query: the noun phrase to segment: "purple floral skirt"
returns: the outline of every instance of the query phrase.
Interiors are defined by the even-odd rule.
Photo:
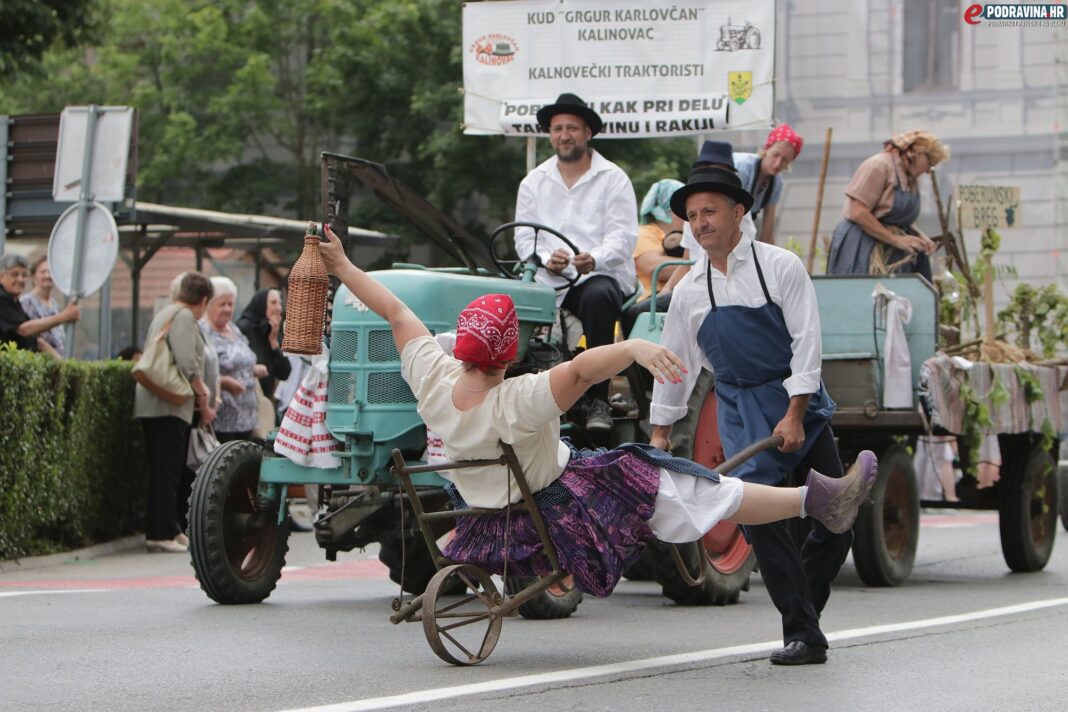
[[[578,589],[599,597],[608,596],[622,577],[624,570],[638,558],[645,542],[654,538],[647,523],[653,512],[660,479],[659,468],[629,453],[613,450],[600,454],[571,460],[559,478],[551,485],[535,494],[550,538],[554,545],[561,568],[573,576]],[[456,562],[476,564],[492,573],[502,574],[507,556],[509,575],[538,576],[551,573],[552,568],[533,522],[525,510],[513,510],[505,549],[506,516],[503,509],[496,515],[458,518],[454,537],[442,554]]]

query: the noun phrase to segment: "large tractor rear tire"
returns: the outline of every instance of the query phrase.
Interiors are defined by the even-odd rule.
[[[703,583],[697,586],[689,586],[678,571],[667,544],[653,542],[647,548],[642,558],[652,568],[665,596],[680,605],[725,605],[737,602],[741,591],[748,590],[750,574],[756,569],[756,556],[737,525],[722,521],[703,537],[701,541],[679,546],[680,553],[691,574],[699,573],[702,555],[708,564],[709,570]],[[716,422],[716,404],[712,373],[704,370],[698,379],[689,403],[688,414],[674,425],[672,432],[673,454],[690,459],[712,469],[725,462]]]
[[[258,498],[259,474],[263,451],[260,445],[245,441],[231,441],[220,446],[199,469],[190,498],[189,525],[190,550],[193,568],[202,588],[210,598],[221,604],[259,603],[269,596],[280,577],[288,547],[289,528],[286,522],[279,524],[276,506]]]

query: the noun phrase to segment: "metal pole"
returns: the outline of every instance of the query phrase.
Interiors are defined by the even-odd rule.
[[[6,203],[7,185],[7,164],[9,156],[8,139],[9,127],[8,129],[9,120],[8,116],[0,116],[0,256],[5,252],[6,242],[6,221],[7,207]]]
[[[526,173],[529,174],[536,166],[536,138],[533,136],[528,136],[526,144]]]
[[[92,165],[96,134],[97,119],[100,112],[98,105],[90,104],[88,109],[79,199],[78,204],[75,246],[73,258],[73,271],[71,283],[71,299],[75,301],[82,297],[82,274],[88,213],[93,197],[91,182]],[[73,356],[75,323],[70,321],[66,326],[66,340],[64,356],[69,357]]]
[[[131,268],[132,292],[131,319],[131,344],[136,347],[141,344],[139,333],[140,282],[141,262],[140,238],[147,226],[142,225],[139,230],[133,233],[133,258]]]
[[[102,287],[100,294],[99,339],[99,360],[105,360],[111,357],[112,353],[112,346],[111,342],[112,330],[111,291],[111,277],[109,276]]]
[[[254,257],[255,274],[254,275],[254,292],[258,292],[260,290],[261,280],[261,273],[263,265],[262,260],[262,247],[260,239],[257,237],[256,249]]]

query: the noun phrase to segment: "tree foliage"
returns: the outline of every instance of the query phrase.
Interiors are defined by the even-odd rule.
[[[0,72],[6,75],[18,71],[32,71],[46,50],[56,42],[72,45],[84,38],[90,29],[91,5],[92,0],[4,0],[0,5]]]
[[[66,105],[93,103],[131,105],[139,111],[139,199],[207,208],[311,217],[319,214],[319,153],[324,150],[354,155],[387,165],[392,173],[481,235],[512,216],[516,190],[526,168],[523,139],[462,135],[461,3],[451,0],[96,0],[94,15],[102,39],[94,47],[77,49],[58,42],[43,56],[47,82],[20,77],[0,84],[0,106],[8,113],[59,111]],[[692,139],[596,141],[596,148],[629,172],[639,197],[658,178],[683,175],[694,153]],[[403,233],[403,222],[369,199],[354,205],[349,223]],[[548,141],[539,141],[539,160],[549,155]]]

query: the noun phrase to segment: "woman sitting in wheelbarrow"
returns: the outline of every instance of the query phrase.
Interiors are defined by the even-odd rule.
[[[476,299],[459,315],[454,355],[447,355],[425,326],[401,300],[349,261],[338,238],[326,227],[322,254],[327,266],[361,302],[389,323],[422,419],[443,441],[450,461],[499,458],[501,441],[512,446],[542,513],[562,568],[573,576],[578,588],[595,596],[608,596],[647,541],[693,542],[723,519],[739,524],[762,524],[789,518],[812,516],[836,533],[850,528],[875,479],[876,457],[865,450],[845,478],[831,479],[811,470],[803,487],[777,488],[720,476],[704,467],[648,446],[629,444],[607,451],[577,453],[560,439],[560,416],[574,405],[590,386],[613,376],[635,363],[649,370],[659,382],[679,382],[684,366],[676,355],[664,347],[637,339],[591,349],[547,371],[504,380],[506,368],[518,353],[519,322],[510,296],[493,293]],[[552,570],[538,534],[526,512],[513,511],[507,538],[505,505],[520,500],[520,490],[504,465],[493,465],[442,473],[469,507],[502,508],[499,517],[458,518],[454,537],[443,554],[452,561],[473,563],[500,574],[507,554],[509,572],[521,576],[544,575]]]

